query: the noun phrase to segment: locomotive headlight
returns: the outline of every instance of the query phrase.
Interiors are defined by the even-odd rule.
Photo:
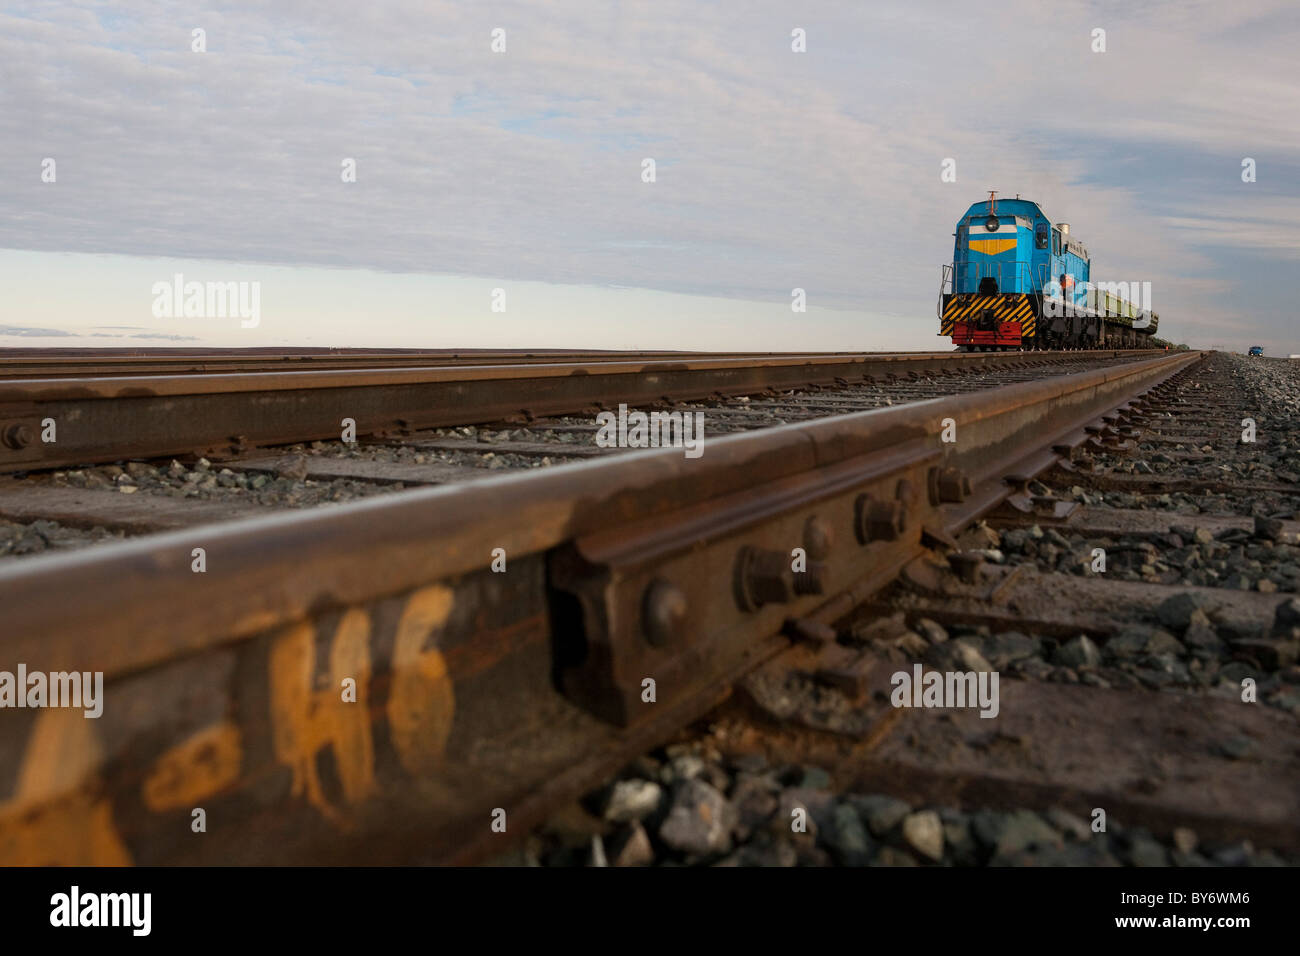
[[[999,221],[997,217],[990,216],[985,223],[985,227],[988,232],[994,232],[998,230],[999,226]]]

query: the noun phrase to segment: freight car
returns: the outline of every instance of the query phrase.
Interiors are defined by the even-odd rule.
[[[1052,223],[1035,201],[998,199],[991,191],[988,200],[972,204],[957,223],[953,261],[944,267],[937,310],[942,334],[962,351],[1037,349],[1147,348],[1157,330],[1159,317],[1150,310],[1150,283],[1122,282],[1093,283],[1088,249],[1070,233],[1068,223]]]

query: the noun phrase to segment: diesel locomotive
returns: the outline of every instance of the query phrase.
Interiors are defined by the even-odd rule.
[[[1092,282],[1089,252],[1064,223],[1052,223],[1033,200],[1000,200],[991,191],[988,200],[972,204],[956,225],[953,261],[944,267],[937,309],[941,336],[949,337],[960,351],[1149,348],[1158,327],[1158,316],[1150,310],[1150,283]]]

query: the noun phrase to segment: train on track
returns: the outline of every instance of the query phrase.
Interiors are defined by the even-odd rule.
[[[1150,283],[1092,282],[1089,252],[1070,232],[1068,223],[1052,223],[1035,201],[998,199],[993,191],[987,200],[972,204],[957,223],[953,261],[944,267],[938,306],[941,336],[949,337],[960,351],[1152,348],[1160,317],[1150,310]]]

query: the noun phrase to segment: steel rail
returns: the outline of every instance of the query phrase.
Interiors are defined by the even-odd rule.
[[[665,448],[296,514],[183,531],[24,562],[0,573],[0,669],[23,664],[29,672],[104,672],[103,716],[92,720],[65,709],[0,711],[0,863],[272,863],[475,858],[510,842],[491,826],[503,810],[512,836],[713,705],[739,675],[790,646],[782,631],[835,620],[893,579],[931,544],[988,510],[1083,442],[1104,440],[1108,417],[1199,359],[1202,353],[1178,354],[1023,384],[717,439],[698,460]],[[795,548],[806,551],[807,571],[790,571]],[[197,809],[204,812],[207,833],[192,832]]]
[[[901,353],[846,355],[691,356],[669,359],[479,364],[381,368],[283,370],[243,372],[0,379],[0,473],[73,466],[128,458],[204,454],[219,458],[261,446],[341,437],[344,419],[353,421],[357,437],[400,434],[410,430],[573,413],[622,404],[649,405],[876,378],[901,377],[962,369],[1006,367],[1030,360],[1025,353]],[[1142,353],[1035,353],[1031,360],[1049,364],[1076,360],[1080,356],[1133,357]]]
[[[255,371],[282,371],[297,369],[425,367],[431,365],[527,364],[582,361],[592,363],[638,359],[693,359],[712,354],[682,351],[477,350],[264,350],[258,349],[202,350],[154,353],[127,352],[116,354],[77,350],[29,350],[0,348],[0,378],[83,377],[98,375],[183,374],[206,372]],[[773,357],[787,353],[765,352],[731,352],[725,356]],[[858,355],[863,353],[847,352],[831,354]]]

